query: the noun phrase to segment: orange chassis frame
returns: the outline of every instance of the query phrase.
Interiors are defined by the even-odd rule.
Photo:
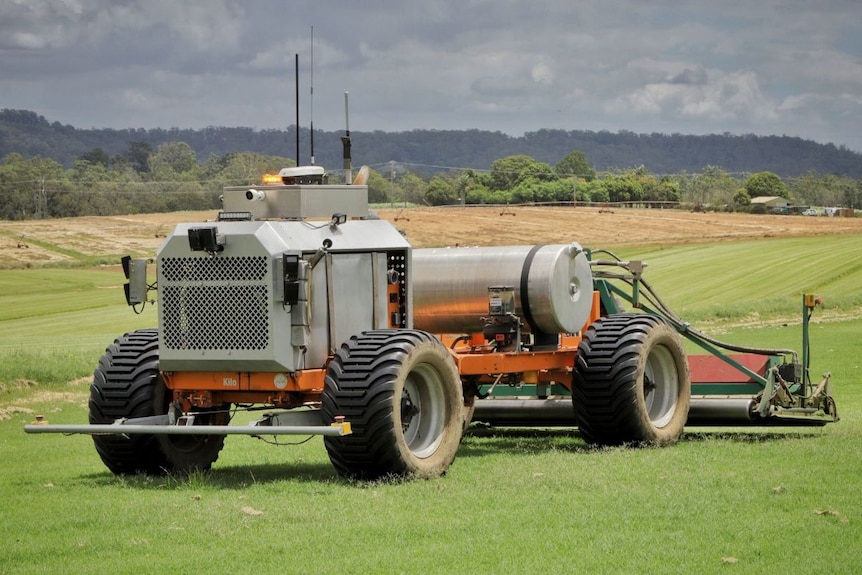
[[[173,391],[173,399],[181,404],[185,412],[195,408],[207,408],[228,404],[264,404],[285,408],[291,408],[318,403],[324,388],[325,367],[289,373],[263,372],[162,372],[161,376],[167,388]],[[442,343],[449,349],[461,377],[474,377],[477,383],[491,383],[501,374],[521,374],[521,382],[529,384],[555,382],[570,390],[572,376],[578,345],[582,339],[580,334],[562,334],[557,348],[545,351],[496,352],[485,341],[483,333],[471,333],[465,341],[463,335],[446,334],[438,335]],[[599,292],[594,292],[591,314],[584,328],[600,317]]]

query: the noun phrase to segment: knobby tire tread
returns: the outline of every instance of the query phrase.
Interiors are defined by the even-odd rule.
[[[321,407],[324,422],[333,422],[336,416],[344,416],[351,424],[352,434],[341,437],[325,437],[324,442],[331,461],[340,475],[350,478],[367,479],[409,475],[410,467],[396,447],[395,415],[392,406],[400,367],[411,351],[422,342],[440,342],[431,335],[420,330],[375,330],[364,332],[347,340],[335,354],[328,367]]]
[[[98,363],[90,389],[89,408],[89,420],[91,424],[113,424],[117,419],[153,416],[165,414],[170,394],[160,379],[158,329],[143,329],[120,336],[108,347]],[[224,436],[186,436],[174,438],[166,435],[127,435],[93,435],[93,440],[98,454],[109,470],[118,475],[140,473],[159,475],[177,470],[209,469],[223,447]],[[205,424],[213,416],[201,415],[200,420]]]
[[[129,333],[117,339],[108,347],[98,363],[90,389],[89,408],[89,420],[91,424],[110,424],[121,418],[141,417],[154,415],[154,389],[158,376],[158,330],[150,329]],[[98,454],[107,467],[115,474],[132,474],[137,473],[160,474],[169,464],[154,435],[133,435],[126,437],[118,435],[94,435],[93,440]]]
[[[607,445],[650,443],[653,439],[642,427],[642,407],[638,398],[638,366],[643,344],[653,329],[665,322],[659,317],[647,314],[627,313],[602,317],[588,328],[580,344],[573,377],[572,399],[576,420],[582,437],[589,443]]]

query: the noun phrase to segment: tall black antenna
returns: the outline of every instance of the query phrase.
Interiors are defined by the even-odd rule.
[[[295,98],[296,104],[295,108],[296,122],[296,165],[300,167],[300,133],[299,135],[300,128],[299,105],[299,56],[297,52],[295,55]]]
[[[314,29],[311,25],[311,50],[310,93],[310,151],[311,165],[315,165],[314,144],[313,110],[314,82],[314,66],[313,47]]]

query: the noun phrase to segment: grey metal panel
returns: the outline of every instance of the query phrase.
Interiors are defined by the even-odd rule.
[[[385,274],[386,253],[332,253],[314,268],[312,278],[311,331],[315,335],[308,344],[307,361],[311,365],[324,364],[330,352],[336,350],[352,336],[366,330],[387,327]],[[374,260],[382,262],[375,266]]]
[[[146,301],[147,293],[147,259],[133,259],[129,261],[129,304],[137,304]]]
[[[160,363],[162,370],[295,371],[296,356],[290,345],[290,314],[275,298],[272,251],[284,251],[286,246],[270,226],[239,225],[221,223],[218,227],[226,236],[225,250],[217,255],[190,251],[186,234],[189,227],[203,227],[210,224],[180,226],[166,241],[159,252],[159,297]]]
[[[321,262],[311,270],[309,297],[310,319],[310,332],[313,336],[309,338],[305,359],[307,367],[323,366],[331,350],[328,332],[328,307],[327,276],[325,263]]]
[[[235,221],[184,223],[178,225],[165,242],[169,242],[173,236],[180,236],[179,249],[188,251],[187,238],[189,228],[202,227],[217,227],[220,235],[225,236],[226,250],[238,237],[254,235],[269,254],[275,255],[287,250],[304,252],[318,250],[326,239],[332,243],[330,251],[366,251],[409,247],[409,243],[392,224],[384,220],[349,220],[339,226],[331,226],[325,221],[310,221],[292,220],[290,221]]]
[[[332,243],[330,251],[334,252],[347,251],[376,251],[384,249],[409,248],[410,244],[402,234],[390,223],[384,220],[349,220],[334,229],[323,222],[312,222],[318,227],[313,230],[307,230],[305,237],[309,239],[316,238],[318,243],[313,244],[315,248],[321,245],[323,239],[329,239]],[[281,227],[300,222],[281,222]],[[307,227],[313,223],[303,223]],[[294,231],[293,226],[289,230]]]
[[[223,207],[226,212],[251,212],[255,219],[293,218],[329,218],[335,213],[341,213],[351,217],[364,217],[368,215],[367,186],[339,185],[310,185],[276,186],[257,186],[230,187],[223,190]]]
[[[391,224],[382,220],[351,220],[335,227],[324,222],[296,221],[223,221],[179,224],[158,252],[160,352],[161,368],[167,371],[292,371],[323,366],[332,348],[359,331],[380,326],[374,319],[378,303],[385,306],[386,252],[394,249],[409,252],[408,242]],[[332,252],[310,271],[307,296],[298,303],[295,310],[283,303],[283,269],[281,258],[285,252],[299,254],[308,262],[326,241]],[[214,255],[190,250],[187,230],[197,227],[217,227],[219,236],[224,237],[224,250]],[[325,260],[335,257],[333,281],[339,286],[329,294]],[[330,294],[337,311],[335,332],[330,342],[328,311]],[[373,258],[381,258],[373,274]],[[379,293],[374,296],[375,282]]]
[[[335,315],[333,339],[334,345],[339,346],[353,335],[374,328],[374,312],[372,262],[372,253],[352,253],[350,254],[334,254],[332,258],[333,288],[332,298],[334,303],[333,307]]]

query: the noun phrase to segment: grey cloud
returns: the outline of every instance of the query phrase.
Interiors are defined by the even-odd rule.
[[[705,69],[701,67],[694,68],[687,68],[678,74],[669,79],[669,84],[694,85],[703,85],[707,83],[708,79],[707,73]]]
[[[315,29],[315,127],[334,130],[342,126],[342,92],[351,92],[351,123],[356,129],[481,128],[516,134],[541,128],[594,129],[697,133],[736,131],[797,135],[862,148],[862,36],[857,33],[862,7],[857,0],[827,0],[814,4],[800,0],[728,0],[720,5],[704,0],[641,2],[634,0],[536,0],[529,4],[514,0],[370,0],[361,3],[330,0],[183,0],[0,0],[0,106],[35,110],[53,120],[83,126],[127,127],[237,125],[265,128],[285,126],[284,109],[293,98],[293,55],[300,54],[302,97],[307,99],[310,70],[310,27]]]

